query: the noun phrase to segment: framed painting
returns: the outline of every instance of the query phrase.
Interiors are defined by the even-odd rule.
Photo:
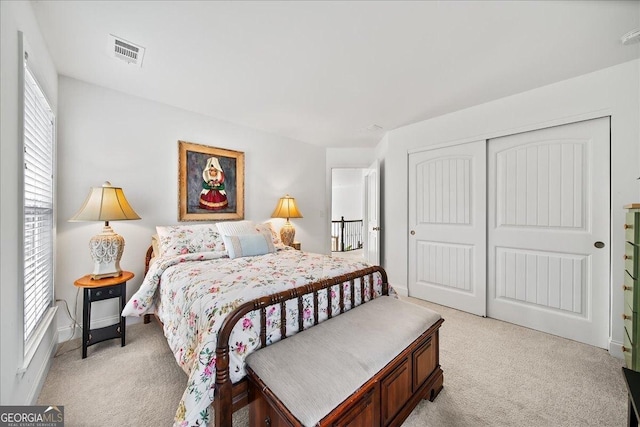
[[[179,149],[179,221],[207,221],[244,219],[244,153],[237,151],[219,148],[183,141],[178,141]]]

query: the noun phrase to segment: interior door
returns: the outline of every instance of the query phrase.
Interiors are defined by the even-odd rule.
[[[482,316],[486,316],[486,140],[409,154],[409,258],[408,289],[409,295],[415,297],[469,312]]]
[[[372,265],[380,265],[380,240],[379,238],[381,229],[379,220],[380,208],[380,181],[379,164],[377,160],[368,167],[364,175],[365,187],[365,226],[364,224],[366,239],[365,237],[364,248],[365,260]]]
[[[494,139],[489,142],[488,168],[489,172],[488,263],[488,316],[604,348],[608,339],[610,211],[609,118],[602,118]]]

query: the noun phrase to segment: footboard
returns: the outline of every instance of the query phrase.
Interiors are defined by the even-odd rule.
[[[386,272],[380,266],[372,266],[365,269],[324,280],[253,300],[243,304],[230,313],[221,326],[217,341],[216,356],[216,374],[214,407],[215,427],[230,427],[232,423],[232,417],[234,406],[233,386],[229,374],[229,341],[233,328],[248,313],[252,311],[259,311],[261,320],[261,347],[266,347],[266,311],[268,307],[279,304],[282,318],[280,323],[281,331],[281,339],[286,339],[286,314],[285,305],[287,301],[297,299],[298,305],[298,332],[302,332],[304,327],[303,316],[303,296],[313,294],[314,315],[313,322],[314,327],[319,323],[318,293],[339,284],[339,308],[338,315],[345,312],[344,283],[350,283],[350,308],[355,308],[357,291],[362,305],[376,296],[373,290],[374,274],[380,274],[382,281],[382,295],[389,295],[389,290]],[[327,312],[328,318],[334,317],[331,292],[327,291]],[[355,285],[356,279],[368,277],[370,286],[366,288],[364,280],[360,280],[360,286]]]

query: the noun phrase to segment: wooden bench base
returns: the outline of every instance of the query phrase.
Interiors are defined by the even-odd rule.
[[[443,320],[439,321],[417,339],[367,382],[320,421],[319,426],[400,426],[422,399],[434,400],[443,387],[443,372],[439,364],[439,339],[438,330]],[[251,427],[264,426],[298,426],[302,425],[251,369],[247,368],[249,383],[249,399],[250,423]],[[335,363],[340,363],[338,355]]]

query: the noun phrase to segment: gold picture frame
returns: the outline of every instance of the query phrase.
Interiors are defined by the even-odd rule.
[[[213,147],[185,141],[178,141],[179,155],[179,183],[178,187],[179,205],[178,221],[201,221],[234,220],[244,219],[244,152]]]

